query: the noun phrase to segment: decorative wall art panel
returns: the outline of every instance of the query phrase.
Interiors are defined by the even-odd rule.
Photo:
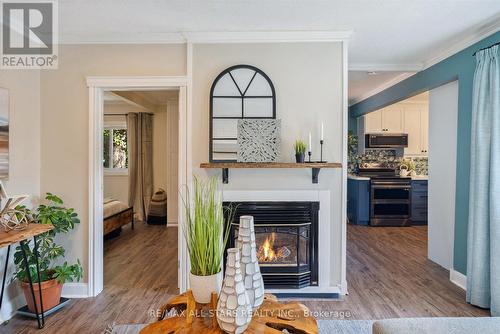
[[[237,147],[238,145],[237,158],[237,162],[276,162],[279,156],[280,151],[281,135],[281,120],[271,119],[242,119],[238,121]]]

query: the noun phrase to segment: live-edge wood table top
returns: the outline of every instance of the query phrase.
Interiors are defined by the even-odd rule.
[[[10,230],[6,231],[2,229],[0,231],[0,248],[5,247],[20,241],[26,240],[33,237],[52,230],[54,226],[50,224],[28,224],[26,228],[21,230]]]

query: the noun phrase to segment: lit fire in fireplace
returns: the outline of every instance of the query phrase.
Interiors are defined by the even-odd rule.
[[[275,250],[274,244],[276,239],[276,235],[273,231],[270,236],[268,236],[258,250],[257,255],[259,262],[277,262],[285,260],[289,255],[290,257],[291,252],[286,246],[282,246]]]

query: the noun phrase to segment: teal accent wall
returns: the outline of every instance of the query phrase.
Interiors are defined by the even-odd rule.
[[[373,111],[458,79],[459,86],[458,107],[457,152],[456,193],[454,251],[454,269],[466,275],[467,261],[467,236],[469,205],[469,182],[470,166],[472,91],[475,62],[474,52],[481,48],[487,47],[500,41],[500,31],[426,69],[383,91],[354,105],[349,108],[349,121],[354,123],[356,118]]]

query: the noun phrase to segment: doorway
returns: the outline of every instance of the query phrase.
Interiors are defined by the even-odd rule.
[[[190,150],[186,139],[190,129],[188,125],[187,90],[187,79],[183,77],[91,77],[86,80],[89,87],[89,117],[90,121],[89,146],[89,254],[88,274],[89,278],[89,296],[96,296],[104,289],[104,244],[103,240],[104,232],[103,212],[104,184],[104,166],[103,162],[104,152],[104,104],[106,92],[112,92],[116,95],[126,95],[136,91],[156,91],[163,90],[176,91],[178,95],[178,158],[175,162],[177,169],[177,185],[188,184],[188,175],[191,175]],[[177,257],[181,259],[185,257],[184,243],[181,231],[177,231],[178,250],[171,268],[176,268]],[[183,273],[184,267],[180,265],[177,276],[177,288],[183,289],[182,283],[185,279]],[[183,215],[179,207],[182,202],[179,198],[183,194],[177,191],[177,222],[182,223]],[[129,227],[124,227],[121,231],[132,232],[132,223]],[[166,259],[167,254],[160,255]],[[114,243],[118,243],[119,236]]]

